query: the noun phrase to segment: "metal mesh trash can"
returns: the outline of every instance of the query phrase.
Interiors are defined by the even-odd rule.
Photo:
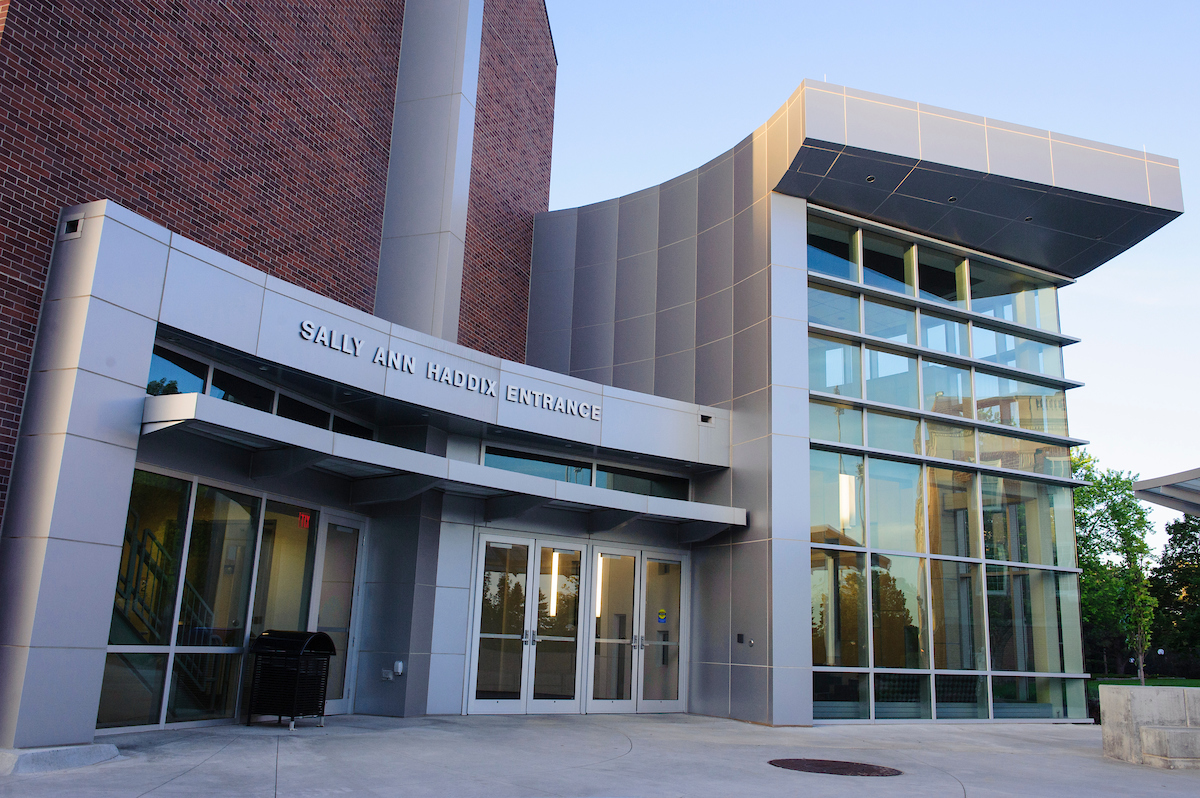
[[[296,718],[317,717],[323,727],[330,656],[337,654],[330,636],[322,632],[304,632],[267,630],[252,642],[250,647],[253,663],[248,709],[247,726],[251,723],[254,715],[276,715],[280,724],[283,717],[290,717],[289,729],[294,730]]]

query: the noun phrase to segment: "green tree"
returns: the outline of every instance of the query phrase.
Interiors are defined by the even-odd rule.
[[[1200,672],[1200,517],[1186,515],[1166,526],[1168,540],[1150,579],[1150,592],[1158,602],[1158,611],[1155,624],[1155,635],[1159,645],[1167,651],[1167,663],[1176,675],[1193,676]]]
[[[1081,605],[1086,650],[1093,653],[1099,648],[1107,671],[1109,652],[1123,659],[1124,651],[1132,651],[1137,662],[1139,677],[1144,684],[1144,660],[1151,641],[1156,600],[1151,591],[1147,576],[1151,562],[1151,553],[1146,539],[1152,528],[1148,508],[1133,495],[1133,484],[1138,475],[1113,469],[1101,469],[1098,460],[1080,448],[1072,454],[1073,474],[1091,484],[1075,489],[1075,522],[1079,556]]]

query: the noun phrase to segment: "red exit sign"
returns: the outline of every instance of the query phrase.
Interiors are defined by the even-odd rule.
[[[311,517],[309,513],[299,512],[298,516],[299,528],[309,530]]]

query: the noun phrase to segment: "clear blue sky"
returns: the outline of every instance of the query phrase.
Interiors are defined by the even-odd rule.
[[[1063,354],[1068,375],[1088,384],[1067,394],[1072,434],[1088,440],[1104,466],[1156,476],[1200,466],[1200,199],[1195,190],[1200,174],[1200,3],[1168,2],[860,2],[814,3],[743,0],[547,1],[559,61],[551,208],[571,207],[629,193],[691,170],[735,144],[767,119],[806,77],[1178,158],[1181,163],[1186,214],[1143,243],[1059,293],[1064,332],[1084,339]],[[1176,514],[1163,510],[1154,514],[1159,527]]]

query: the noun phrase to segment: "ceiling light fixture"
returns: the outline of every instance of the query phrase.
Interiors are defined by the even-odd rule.
[[[959,200],[956,196],[952,196],[948,198],[947,202],[951,204],[955,203]]]
[[[874,175],[868,175],[866,178],[866,182],[871,183],[875,182],[876,179]]]

